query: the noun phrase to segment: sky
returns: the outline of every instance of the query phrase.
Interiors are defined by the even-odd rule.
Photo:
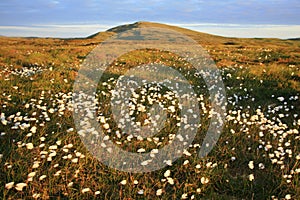
[[[238,0],[212,0],[208,1],[198,0],[124,0],[120,1],[106,0],[0,0],[0,35],[11,36],[29,36],[52,37],[84,37],[99,31],[103,31],[115,26],[140,21],[150,21],[177,25],[199,31],[220,35],[236,37],[268,37],[291,38],[300,37],[300,0],[250,0],[246,1]]]

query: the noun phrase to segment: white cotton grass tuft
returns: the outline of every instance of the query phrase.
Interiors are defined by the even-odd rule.
[[[58,148],[58,146],[56,145],[51,145],[50,147],[49,145],[49,150],[57,150]]]
[[[207,184],[208,182],[209,184],[209,179],[205,177],[201,177],[201,179],[200,180],[203,185]]]
[[[292,199],[291,195],[290,194],[286,194],[288,195],[285,195],[285,199],[288,200]]]
[[[127,184],[127,180],[123,180],[119,183],[122,185],[126,185]]]
[[[27,184],[25,183],[18,183],[17,185],[16,183],[15,189],[18,191],[22,191],[25,186],[26,188]]]
[[[172,166],[172,160],[164,160],[164,164],[165,162],[168,166]]]
[[[171,170],[167,170],[164,174],[164,177],[169,177],[171,172],[169,171]]]
[[[80,191],[83,193],[86,193],[91,191],[91,189],[89,188],[84,188]]]
[[[5,184],[5,188],[9,190],[10,189],[14,186],[14,182],[10,182]]]
[[[253,161],[249,161],[248,166],[250,169],[254,169],[254,162]]]
[[[139,189],[137,193],[140,195],[143,195],[144,194],[144,190],[142,188],[140,191]]]
[[[174,179],[169,177],[167,177],[167,181],[170,185],[174,185]]]
[[[34,147],[33,143],[27,143],[26,146],[27,149],[30,150],[34,148]]]
[[[183,195],[182,193],[181,199],[187,199],[188,198],[188,194],[184,193]]]
[[[156,192],[156,196],[161,196],[163,191],[162,189],[158,189]]]
[[[185,160],[183,164],[184,165],[185,165],[189,164],[189,160]]]
[[[41,197],[41,194],[37,193],[35,193],[31,196],[35,199],[37,199]]]
[[[39,178],[40,181],[44,180],[47,176],[45,175],[41,175]]]
[[[74,183],[72,182],[71,182],[67,184],[67,187],[72,187]]]
[[[255,175],[251,174],[248,176],[249,180],[249,181],[253,181],[254,180],[254,176]]]
[[[36,174],[36,172],[32,172],[28,174],[28,178],[33,178]]]

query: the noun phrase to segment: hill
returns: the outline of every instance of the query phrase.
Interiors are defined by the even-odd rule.
[[[140,21],[142,22],[136,22],[131,24],[121,25],[107,30],[106,32],[117,33],[118,33],[135,28],[140,28],[153,27],[169,29],[176,31],[177,31],[190,37],[200,42],[215,43],[221,43],[225,41],[227,39],[224,37],[218,36],[205,33],[202,33],[184,28],[169,25],[165,24],[150,22],[146,22]],[[103,33],[99,32],[88,37],[89,38],[96,38]]]
[[[210,34],[196,31],[176,26],[169,25],[160,23],[148,22],[141,21],[139,22],[134,22],[136,23],[122,25],[108,29],[105,33],[118,33],[135,28],[140,28],[153,27],[169,29],[176,31],[177,31],[190,37],[202,44],[222,44],[229,45],[250,44],[254,43],[255,44],[264,43],[264,42],[272,40],[272,43],[276,45],[283,43],[284,43],[285,40],[278,39],[272,38],[274,39],[268,38],[246,38],[224,37]],[[92,38],[96,39],[101,36],[104,32],[99,32],[87,37],[88,38]],[[297,38],[293,39],[291,40],[297,40]]]

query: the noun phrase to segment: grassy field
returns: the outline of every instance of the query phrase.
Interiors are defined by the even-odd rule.
[[[300,85],[300,41],[294,40],[264,39],[258,38],[250,39],[228,38],[210,35],[167,25],[143,22],[114,28],[106,32],[96,34],[87,38],[69,39],[37,38],[16,38],[0,37],[0,175],[0,199],[182,199],[300,199],[300,136],[299,132],[300,120],[300,105],[299,101]],[[151,26],[167,28],[183,33],[197,41],[211,55],[220,71],[227,94],[227,105],[226,122],[221,136],[217,144],[207,157],[199,159],[197,153],[209,122],[211,109],[206,96],[200,98],[201,94],[207,93],[203,87],[196,91],[200,99],[199,104],[202,118],[197,137],[181,158],[160,170],[147,173],[128,173],[115,170],[104,165],[91,155],[84,146],[75,128],[72,116],[72,87],[81,64],[90,51],[103,41],[118,32],[132,28]],[[150,49],[136,51],[122,56],[112,64],[114,66],[104,74],[103,84],[99,84],[99,93],[98,97],[100,105],[106,105],[111,97],[110,91],[116,83],[118,76],[127,70],[138,65],[157,62],[180,69],[195,85],[203,85],[203,81],[187,76],[189,70],[183,61],[179,61],[173,54]],[[111,140],[123,148],[135,152],[149,151],[163,147],[171,136],[167,129],[154,137],[143,140],[118,134],[109,118],[109,109],[104,108],[103,112],[107,115],[105,119],[111,128],[107,132]],[[145,116],[135,113],[137,120],[144,122]]]

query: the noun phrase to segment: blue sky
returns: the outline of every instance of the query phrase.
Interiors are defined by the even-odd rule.
[[[126,0],[119,1],[107,0],[5,0],[1,0],[0,5],[0,35],[49,36],[63,37],[68,35],[72,37],[89,35],[95,32],[104,30],[113,26],[138,21],[152,21],[179,25],[190,28],[222,35],[241,36],[248,37],[266,34],[266,36],[273,36],[283,37],[296,36],[300,37],[300,0],[250,0],[246,1],[236,0],[213,0],[209,1],[195,0]]]

